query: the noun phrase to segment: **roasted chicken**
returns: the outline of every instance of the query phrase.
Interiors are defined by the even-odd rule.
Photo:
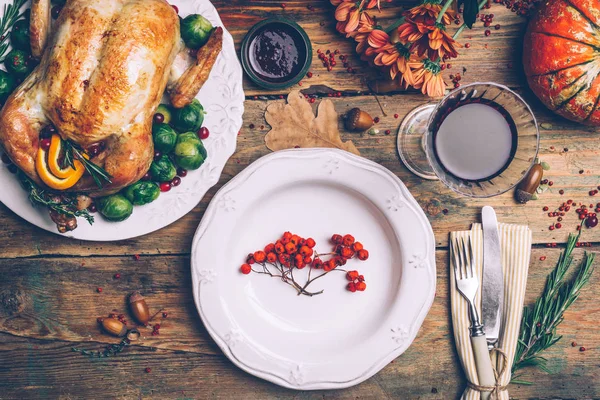
[[[206,79],[221,48],[223,30],[219,28],[215,29],[206,47],[197,52],[197,58],[191,65],[181,68],[181,62],[190,56],[180,37],[180,21],[174,9],[164,0],[68,0],[56,22],[50,27],[50,0],[32,0],[30,31],[32,54],[39,57],[39,64],[7,101],[0,114],[0,143],[13,162],[34,182],[45,187],[36,169],[36,157],[40,144],[39,133],[50,124],[62,138],[76,144],[90,155],[89,161],[103,168],[112,178],[100,188],[89,174],[84,174],[68,191],[88,194],[92,197],[108,195],[139,180],[147,171],[153,159],[152,117],[167,87],[174,106],[180,108],[191,102]]]

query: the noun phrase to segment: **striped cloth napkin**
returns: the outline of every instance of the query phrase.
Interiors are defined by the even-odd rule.
[[[503,323],[499,337],[498,348],[505,354],[506,358],[498,351],[492,351],[491,356],[498,378],[496,391],[492,392],[491,399],[509,400],[509,395],[506,387],[511,379],[511,368],[518,339],[530,259],[532,240],[532,233],[528,226],[498,223],[502,256],[502,264],[504,275],[504,290]],[[480,399],[480,392],[474,388],[479,384],[469,334],[469,315],[466,301],[457,290],[454,269],[450,264],[450,289],[452,320],[455,341],[460,360],[469,383],[461,398],[465,400],[473,400]],[[481,224],[473,224],[471,231],[450,232],[450,238],[451,242],[471,234],[475,270],[481,282],[482,275],[483,249],[483,233]],[[475,300],[476,305],[481,317],[481,285]]]

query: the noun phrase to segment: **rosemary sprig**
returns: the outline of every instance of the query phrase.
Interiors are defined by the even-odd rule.
[[[547,366],[547,360],[539,354],[556,343],[563,337],[556,334],[556,328],[563,320],[563,314],[579,296],[581,288],[588,282],[593,270],[594,253],[584,253],[584,257],[574,277],[570,281],[565,281],[565,277],[573,261],[572,253],[579,239],[581,232],[577,234],[570,234],[568,240],[566,248],[561,254],[553,271],[548,275],[545,287],[543,292],[532,307],[524,307],[519,337],[512,369],[513,373],[527,366],[536,366],[545,372],[551,373]],[[530,384],[530,382],[520,380],[518,375],[513,378],[513,383]]]
[[[65,152],[64,161],[63,165],[69,165],[75,169],[74,162],[75,159],[79,160],[83,165],[85,169],[90,175],[99,188],[103,188],[103,182],[112,183],[112,177],[106,170],[90,161],[84,156],[85,152],[79,145],[68,140],[63,140],[62,144]]]
[[[66,215],[68,217],[84,217],[90,225],[94,223],[94,218],[87,209],[79,210],[77,208],[77,200],[75,195],[71,195],[61,194],[60,196],[54,195],[39,187],[24,174],[20,172],[19,176],[22,186],[28,193],[29,199],[33,205],[41,205],[60,214]]]
[[[20,12],[20,8],[25,4],[26,0],[13,0],[12,4],[6,4],[4,5],[2,17],[0,19],[0,62],[3,62],[7,51],[9,46],[8,40],[9,36],[9,31],[17,20],[21,18],[24,14]]]
[[[72,347],[72,352],[78,352],[83,355],[89,356],[90,358],[97,357],[97,358],[108,357],[114,356],[124,350],[124,348],[130,344],[130,342],[127,338],[123,338],[120,343],[107,345],[102,351],[94,351],[82,349],[76,347]]]

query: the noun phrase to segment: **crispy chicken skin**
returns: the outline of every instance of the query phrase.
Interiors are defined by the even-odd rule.
[[[183,48],[180,36],[179,20],[173,8],[164,0],[68,0],[53,28],[52,36],[43,36],[47,26],[38,18],[44,18],[50,0],[34,0],[42,10],[36,16],[32,11],[32,29],[40,29],[39,37],[32,38],[41,48],[45,45],[39,65],[7,101],[0,114],[0,142],[14,163],[38,184],[42,185],[35,169],[35,159],[39,143],[39,130],[49,123],[53,124],[64,139],[69,139],[85,148],[101,141],[106,147],[91,161],[102,167],[114,178],[100,190],[87,173],[70,191],[85,192],[92,196],[100,196],[110,194],[140,179],[148,169],[153,157],[153,146],[151,133],[152,117],[165,89],[175,57]]]

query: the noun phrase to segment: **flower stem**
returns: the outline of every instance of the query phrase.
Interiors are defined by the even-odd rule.
[[[462,32],[465,28],[466,26],[464,22],[463,23],[454,34],[452,39],[456,39]],[[480,10],[487,4],[488,0],[482,0],[478,5],[478,10]]]
[[[405,22],[405,17],[401,17],[401,18],[397,20],[391,25],[387,28],[386,28],[385,32],[389,34],[394,30],[398,28],[399,26]]]
[[[446,0],[445,4],[444,5],[440,11],[438,16],[436,20],[436,23],[441,23],[442,20],[447,10],[450,6],[454,0]],[[485,0],[486,2],[488,1],[486,0]]]

